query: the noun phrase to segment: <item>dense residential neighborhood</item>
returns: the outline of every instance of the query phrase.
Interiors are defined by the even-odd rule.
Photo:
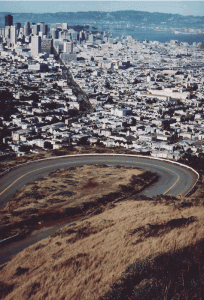
[[[32,152],[36,153],[46,149],[58,149],[68,145],[102,145],[106,147],[116,147],[121,146],[134,152],[150,154],[152,156],[177,160],[189,153],[197,155],[204,152],[204,87],[203,46],[199,43],[180,43],[176,40],[164,43],[134,40],[131,36],[112,38],[110,33],[94,33],[82,31],[78,32],[73,29],[68,29],[67,24],[53,24],[48,35],[45,25],[42,30],[40,25],[33,25],[28,33],[27,23],[23,28],[15,29],[14,43],[12,33],[13,28],[0,29],[0,94],[1,110],[0,114],[1,140],[1,153],[2,157],[13,155],[19,156]],[[36,45],[36,41],[45,47]]]

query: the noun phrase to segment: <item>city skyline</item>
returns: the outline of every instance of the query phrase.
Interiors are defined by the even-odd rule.
[[[111,12],[109,11],[130,10],[134,10],[152,12],[168,13],[184,15],[204,16],[204,1],[102,1],[88,1],[85,0],[81,1],[49,1],[49,6],[47,1],[0,1],[0,12],[21,13],[45,13],[66,12],[89,11],[104,11]]]

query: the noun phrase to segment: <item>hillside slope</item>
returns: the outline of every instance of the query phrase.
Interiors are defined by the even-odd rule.
[[[203,217],[204,209],[202,202],[194,205],[193,201],[183,201],[181,206],[178,200],[169,196],[150,199],[136,197],[134,200],[128,200],[113,203],[100,213],[90,215],[87,219],[79,220],[66,226],[53,236],[42,241],[21,252],[2,268],[0,276],[1,286],[1,299],[85,299],[89,300],[96,299],[153,299],[152,295],[158,299],[202,299],[203,287],[203,231],[204,221]]]

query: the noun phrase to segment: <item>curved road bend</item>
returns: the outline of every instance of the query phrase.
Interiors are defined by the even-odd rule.
[[[63,158],[59,158],[51,160],[42,161],[26,165],[18,168],[8,173],[0,179],[0,207],[3,207],[7,200],[14,195],[16,191],[31,181],[44,176],[61,168],[65,168],[74,166],[78,166],[86,164],[99,164],[120,165],[137,167],[155,172],[160,175],[160,180],[143,192],[144,195],[151,197],[160,194],[169,194],[176,195],[180,194],[185,195],[189,191],[196,181],[197,178],[193,172],[177,165],[161,161],[151,160],[147,158],[143,158],[119,156],[113,156],[87,156]],[[29,236],[22,240],[3,246],[0,250],[0,266],[11,259],[11,257],[31,245],[43,239],[48,237],[58,231],[61,226],[57,225],[58,226],[45,228],[34,232]]]
[[[42,161],[25,165],[11,171],[5,175],[0,180],[0,209],[4,205],[7,200],[13,196],[15,192],[30,182],[46,175],[59,169],[87,164],[99,164],[120,165],[137,167],[158,173],[160,177],[159,181],[142,193],[149,197],[155,196],[161,194],[170,194],[176,196],[179,194],[185,196],[194,184],[197,178],[193,172],[181,166],[163,161],[153,160],[146,158],[119,156],[96,156],[79,156],[64,158],[60,158]]]

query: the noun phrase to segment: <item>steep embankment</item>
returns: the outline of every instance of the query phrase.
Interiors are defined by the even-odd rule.
[[[159,299],[182,299],[183,295],[189,299],[200,299],[202,292],[203,269],[204,265],[203,254],[203,228],[204,224],[203,217],[204,209],[203,205],[196,206],[191,202],[192,207],[180,207],[178,199],[167,197],[159,197],[155,199],[139,199],[116,202],[101,213],[91,216],[87,219],[75,222],[66,227],[54,236],[26,249],[14,257],[12,261],[2,268],[0,276],[1,299],[77,299],[90,300],[99,298],[104,299],[152,299],[152,296]]]

